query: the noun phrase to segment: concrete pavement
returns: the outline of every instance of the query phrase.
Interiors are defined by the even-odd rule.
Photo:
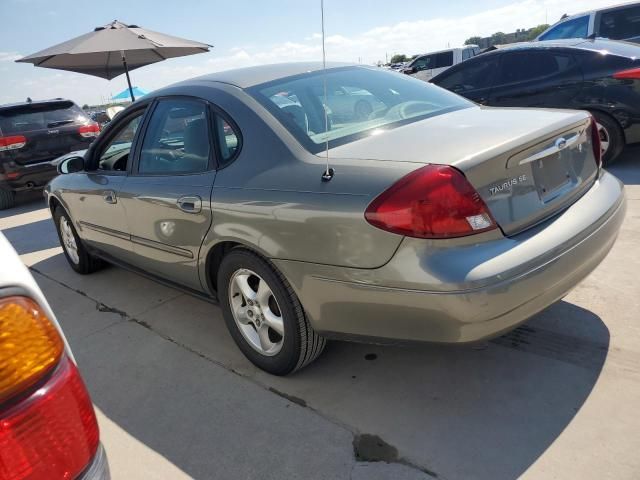
[[[114,479],[232,478],[237,479],[423,479],[435,476],[446,479],[578,478],[583,479],[640,479],[640,414],[640,287],[637,281],[640,259],[640,149],[632,149],[611,170],[626,183],[630,209],[617,244],[600,267],[563,300],[509,334],[479,347],[414,346],[401,348],[330,342],[324,354],[313,364],[289,378],[275,378],[256,369],[240,354],[227,332],[218,307],[113,266],[90,276],[77,275],[66,265],[51,221],[38,196],[11,210],[0,212],[0,227],[32,270],[66,333],[99,413],[101,428]]]

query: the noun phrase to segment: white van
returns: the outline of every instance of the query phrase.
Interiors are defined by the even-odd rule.
[[[468,45],[463,47],[444,50],[419,55],[408,64],[401,72],[415,77],[422,80],[427,81],[452,66],[458,64],[475,56],[481,53],[481,49],[476,45]]]

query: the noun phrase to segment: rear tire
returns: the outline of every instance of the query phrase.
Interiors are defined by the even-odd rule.
[[[8,209],[14,206],[15,202],[15,193],[11,190],[0,186],[0,210]]]
[[[87,250],[78,235],[72,221],[65,210],[61,206],[57,206],[54,211],[53,217],[60,242],[67,260],[72,269],[81,274],[90,274],[100,269],[104,266],[104,262],[100,259],[91,255]]]
[[[326,341],[313,330],[296,295],[285,277],[268,262],[256,254],[244,248],[234,248],[223,258],[217,274],[218,296],[228,330],[241,351],[254,365],[274,375],[286,375],[302,368],[317,358],[323,351]],[[273,329],[274,321],[269,318],[275,318],[278,323]],[[266,336],[264,343],[260,333]],[[260,291],[268,292],[261,296]]]
[[[624,134],[620,126],[616,120],[608,115],[594,110],[592,113],[598,125],[598,130],[600,135],[601,143],[607,147],[603,152],[602,157],[602,162],[603,166],[608,166],[614,163],[624,148],[625,144]]]

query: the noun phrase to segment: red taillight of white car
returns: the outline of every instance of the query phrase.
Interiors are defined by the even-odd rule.
[[[595,117],[591,116],[590,128],[593,153],[599,170],[602,166],[602,152],[600,134],[598,129],[598,125]]]
[[[0,152],[12,150],[19,149],[25,146],[27,141],[25,136],[20,135],[16,135],[12,136],[8,136],[0,137]]]
[[[98,136],[100,132],[100,128],[98,124],[96,123],[90,123],[92,124],[80,126],[78,131],[81,136],[87,138],[93,137],[97,137]]]
[[[75,364],[65,353],[63,341],[55,326],[36,302],[26,297],[16,296],[0,299],[0,480],[35,480],[76,478],[88,465],[98,449],[99,441],[99,431],[92,403]]]
[[[466,236],[498,228],[496,223],[483,200],[459,170],[445,165],[428,165],[410,173],[398,181],[376,198],[368,207],[365,213],[366,220],[375,227],[394,233],[411,237],[440,239]]]

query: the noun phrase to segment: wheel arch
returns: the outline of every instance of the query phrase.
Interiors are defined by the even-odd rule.
[[[223,258],[230,250],[237,248],[242,248],[250,251],[261,257],[270,263],[269,257],[260,249],[254,246],[232,239],[219,241],[210,247],[205,254],[203,282],[208,290],[212,293],[217,294],[217,273]]]
[[[54,210],[59,206],[65,210],[70,217],[71,217],[67,204],[61,199],[53,193],[49,193],[47,197],[47,201],[50,212],[53,218]]]
[[[599,114],[611,119],[618,127],[623,139],[624,144],[626,145],[627,141],[625,129],[621,121],[614,114],[610,112],[597,107],[595,108],[591,106],[582,106],[581,109]]]

